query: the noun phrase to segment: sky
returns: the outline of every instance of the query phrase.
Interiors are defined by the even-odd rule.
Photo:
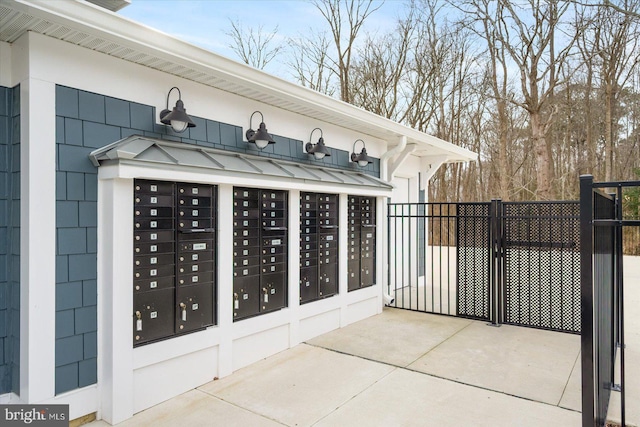
[[[262,24],[265,31],[270,31],[278,27],[274,41],[286,42],[287,38],[309,33],[312,29],[316,31],[328,28],[320,12],[311,3],[301,0],[131,0],[131,4],[117,12],[123,16],[186,41],[233,59],[239,59],[229,46],[231,39],[225,33],[231,29],[230,20],[237,20],[244,26]],[[368,18],[363,27],[364,32],[386,31],[394,27],[397,17],[401,15],[405,4],[405,0],[374,0],[374,4],[382,6]],[[283,71],[273,72],[279,68],[274,64],[265,70],[279,75]]]

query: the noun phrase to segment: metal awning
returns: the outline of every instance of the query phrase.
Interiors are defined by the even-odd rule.
[[[254,178],[259,175],[298,181],[340,185],[360,186],[374,189],[391,190],[394,186],[377,178],[358,171],[344,170],[329,167],[301,164],[293,162],[203,147],[185,143],[180,143],[134,135],[90,152],[90,159],[96,167],[117,162],[132,162],[142,165],[165,165],[170,169],[203,169],[217,174],[250,177]]]

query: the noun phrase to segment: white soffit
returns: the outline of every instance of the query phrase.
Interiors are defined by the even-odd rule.
[[[161,165],[169,169],[176,168],[195,170],[202,169],[218,174],[254,178],[258,175],[284,179],[288,181],[310,182],[335,185],[347,185],[379,190],[390,191],[394,186],[372,176],[357,171],[343,170],[320,166],[299,164],[294,162],[226,151],[189,144],[172,142],[158,139],[134,135],[91,152],[90,159],[95,166],[123,161],[132,162],[142,165]]]
[[[28,31],[38,33],[150,68],[222,90],[269,105],[353,130],[362,134],[385,140],[390,148],[396,145],[402,136],[406,137],[408,143],[418,145],[413,155],[420,156],[446,155],[448,162],[464,162],[477,160],[477,154],[471,151],[382,117],[336,99],[282,79],[185,42],[154,29],[135,22],[82,0],[0,0],[0,41],[12,43]]]

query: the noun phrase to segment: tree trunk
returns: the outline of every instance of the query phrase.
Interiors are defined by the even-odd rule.
[[[540,112],[534,112],[530,114],[530,122],[537,169],[536,173],[537,177],[537,198],[540,200],[553,200],[554,196],[552,188],[551,169],[551,160],[544,131],[544,126],[541,122]]]

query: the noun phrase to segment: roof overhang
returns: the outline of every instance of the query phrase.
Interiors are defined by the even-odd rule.
[[[388,193],[393,189],[392,185],[372,176],[360,172],[312,165],[304,165],[289,161],[249,155],[193,145],[134,135],[108,145],[90,153],[90,159],[95,166],[126,165],[180,172],[194,172],[210,176],[214,181],[224,177],[228,183],[244,179],[259,179],[266,182],[282,181],[285,186],[303,188],[309,184],[326,188],[338,188],[361,189],[369,192]]]
[[[403,137],[411,144],[417,144],[413,156],[446,156],[449,162],[464,162],[477,160],[476,153],[328,96],[279,78],[186,42],[81,0],[54,1],[46,0],[0,0],[0,41],[11,43],[29,31],[38,33],[166,73],[190,80],[298,114],[337,125],[387,142],[387,150],[396,146]]]

